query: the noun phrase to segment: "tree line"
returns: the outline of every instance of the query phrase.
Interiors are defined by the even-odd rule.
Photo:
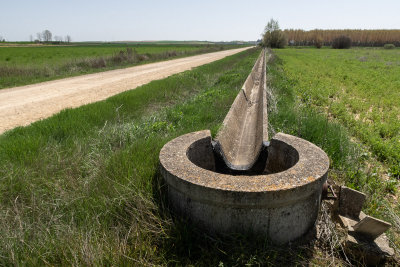
[[[318,29],[307,31],[299,29],[287,29],[282,31],[286,36],[288,41],[288,45],[299,46],[310,46],[314,45],[319,42],[322,42],[322,45],[329,46],[333,44],[334,40],[341,36],[345,36],[351,39],[351,46],[357,46],[380,47],[386,44],[393,44],[400,47],[400,30],[365,30],[357,29],[353,30],[349,29],[339,30],[322,30]]]
[[[44,42],[48,43],[51,42],[55,42],[59,43],[63,42],[70,43],[72,40],[71,36],[69,35],[64,36],[64,37],[57,35],[56,34],[53,38],[53,34],[47,29],[42,32],[40,32],[36,33],[36,38],[34,39],[33,35],[30,35],[30,41],[33,42],[39,43]]]
[[[260,41],[260,45],[273,48],[282,48],[287,45],[292,46],[315,46],[319,48],[323,46],[331,46],[334,48],[348,48],[352,46],[381,47],[390,48],[387,46],[400,46],[400,30],[363,30],[359,29],[325,30],[318,29],[307,31],[300,29],[289,29],[281,30],[279,27],[278,21],[271,19],[265,27]]]

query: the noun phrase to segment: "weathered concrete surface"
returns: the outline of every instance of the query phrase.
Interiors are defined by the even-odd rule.
[[[263,50],[260,55],[231,107],[215,140],[217,144],[217,149],[228,167],[234,170],[248,170],[253,166],[257,159],[262,148],[263,142],[268,140],[267,122],[266,93],[266,50]]]
[[[214,156],[210,146],[211,138],[209,130],[183,135],[167,143],[160,152],[160,159],[161,171],[168,187],[169,200],[173,209],[188,216],[196,223],[213,232],[250,232],[267,236],[274,242],[281,244],[297,238],[301,236],[314,226],[318,214],[322,187],[327,178],[327,173],[329,166],[329,160],[327,156],[321,149],[305,140],[292,136],[280,133],[273,137],[269,148],[271,157],[268,161],[266,171],[280,171],[275,173],[250,176],[242,175],[233,176],[214,172]]]
[[[346,228],[348,228],[349,232],[353,232],[357,235],[362,236],[364,239],[373,240],[390,228],[391,224],[387,222],[367,215],[361,211],[364,202],[366,197],[365,194],[356,190],[341,186],[340,190],[339,199],[339,218],[342,225]]]
[[[360,210],[357,218],[353,217],[352,218],[341,215],[338,216],[340,224],[347,230],[347,236],[344,244],[347,252],[355,257],[359,258],[361,263],[365,263],[367,265],[376,265],[394,257],[394,250],[389,245],[389,240],[383,232],[387,230],[390,225],[389,223],[370,217]],[[351,203],[347,203],[346,205],[351,205]],[[357,192],[356,190],[351,190]]]
[[[373,241],[366,241],[353,234],[349,234],[346,239],[345,246],[346,252],[358,258],[360,263],[363,263],[370,266],[375,266],[387,260],[391,259],[394,255],[394,251],[389,245],[388,239],[385,234],[381,235]]]
[[[365,194],[356,190],[343,186],[341,186],[339,194],[339,214],[345,216],[355,219],[358,219],[364,203],[366,198]]]
[[[354,230],[356,234],[360,234],[368,239],[373,240],[375,239],[382,234],[391,227],[391,224],[387,222],[378,219],[367,215],[361,220],[356,224],[353,227]]]

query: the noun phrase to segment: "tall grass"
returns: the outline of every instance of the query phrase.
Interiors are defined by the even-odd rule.
[[[283,132],[303,138],[321,147],[330,157],[330,164],[335,168],[344,168],[352,166],[356,163],[358,156],[358,151],[350,141],[348,131],[338,123],[330,122],[325,115],[314,109],[300,100],[293,88],[293,84],[295,80],[288,79],[282,69],[283,63],[281,59],[275,56],[269,66],[269,88],[270,92],[269,97],[270,101],[269,110],[269,131],[271,136],[278,132]]]

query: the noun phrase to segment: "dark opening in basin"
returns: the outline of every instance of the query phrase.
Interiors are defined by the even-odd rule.
[[[220,153],[218,153],[213,145],[214,144],[207,139],[201,139],[191,144],[186,153],[189,160],[199,167],[222,174],[239,175],[252,175],[271,174],[284,171],[294,166],[299,161],[299,154],[295,148],[288,144],[282,141],[273,139],[270,143],[264,143],[256,162],[252,168],[248,170],[234,170],[227,166]]]

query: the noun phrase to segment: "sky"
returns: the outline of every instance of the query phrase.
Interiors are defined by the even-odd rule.
[[[394,0],[332,0],[328,1],[320,0],[303,0],[299,1],[279,0],[249,0],[245,1],[231,0],[167,0],[163,1],[159,0],[95,0],[0,0],[0,35],[8,41],[28,41],[31,35],[35,38],[37,32],[41,32],[46,29],[50,30],[53,35],[63,36],[70,35],[73,41],[129,41],[152,40],[194,40],[225,41],[238,40],[253,41],[259,39],[264,27],[271,18],[277,19],[282,30],[292,28],[308,30],[317,29],[400,29],[400,0]]]

